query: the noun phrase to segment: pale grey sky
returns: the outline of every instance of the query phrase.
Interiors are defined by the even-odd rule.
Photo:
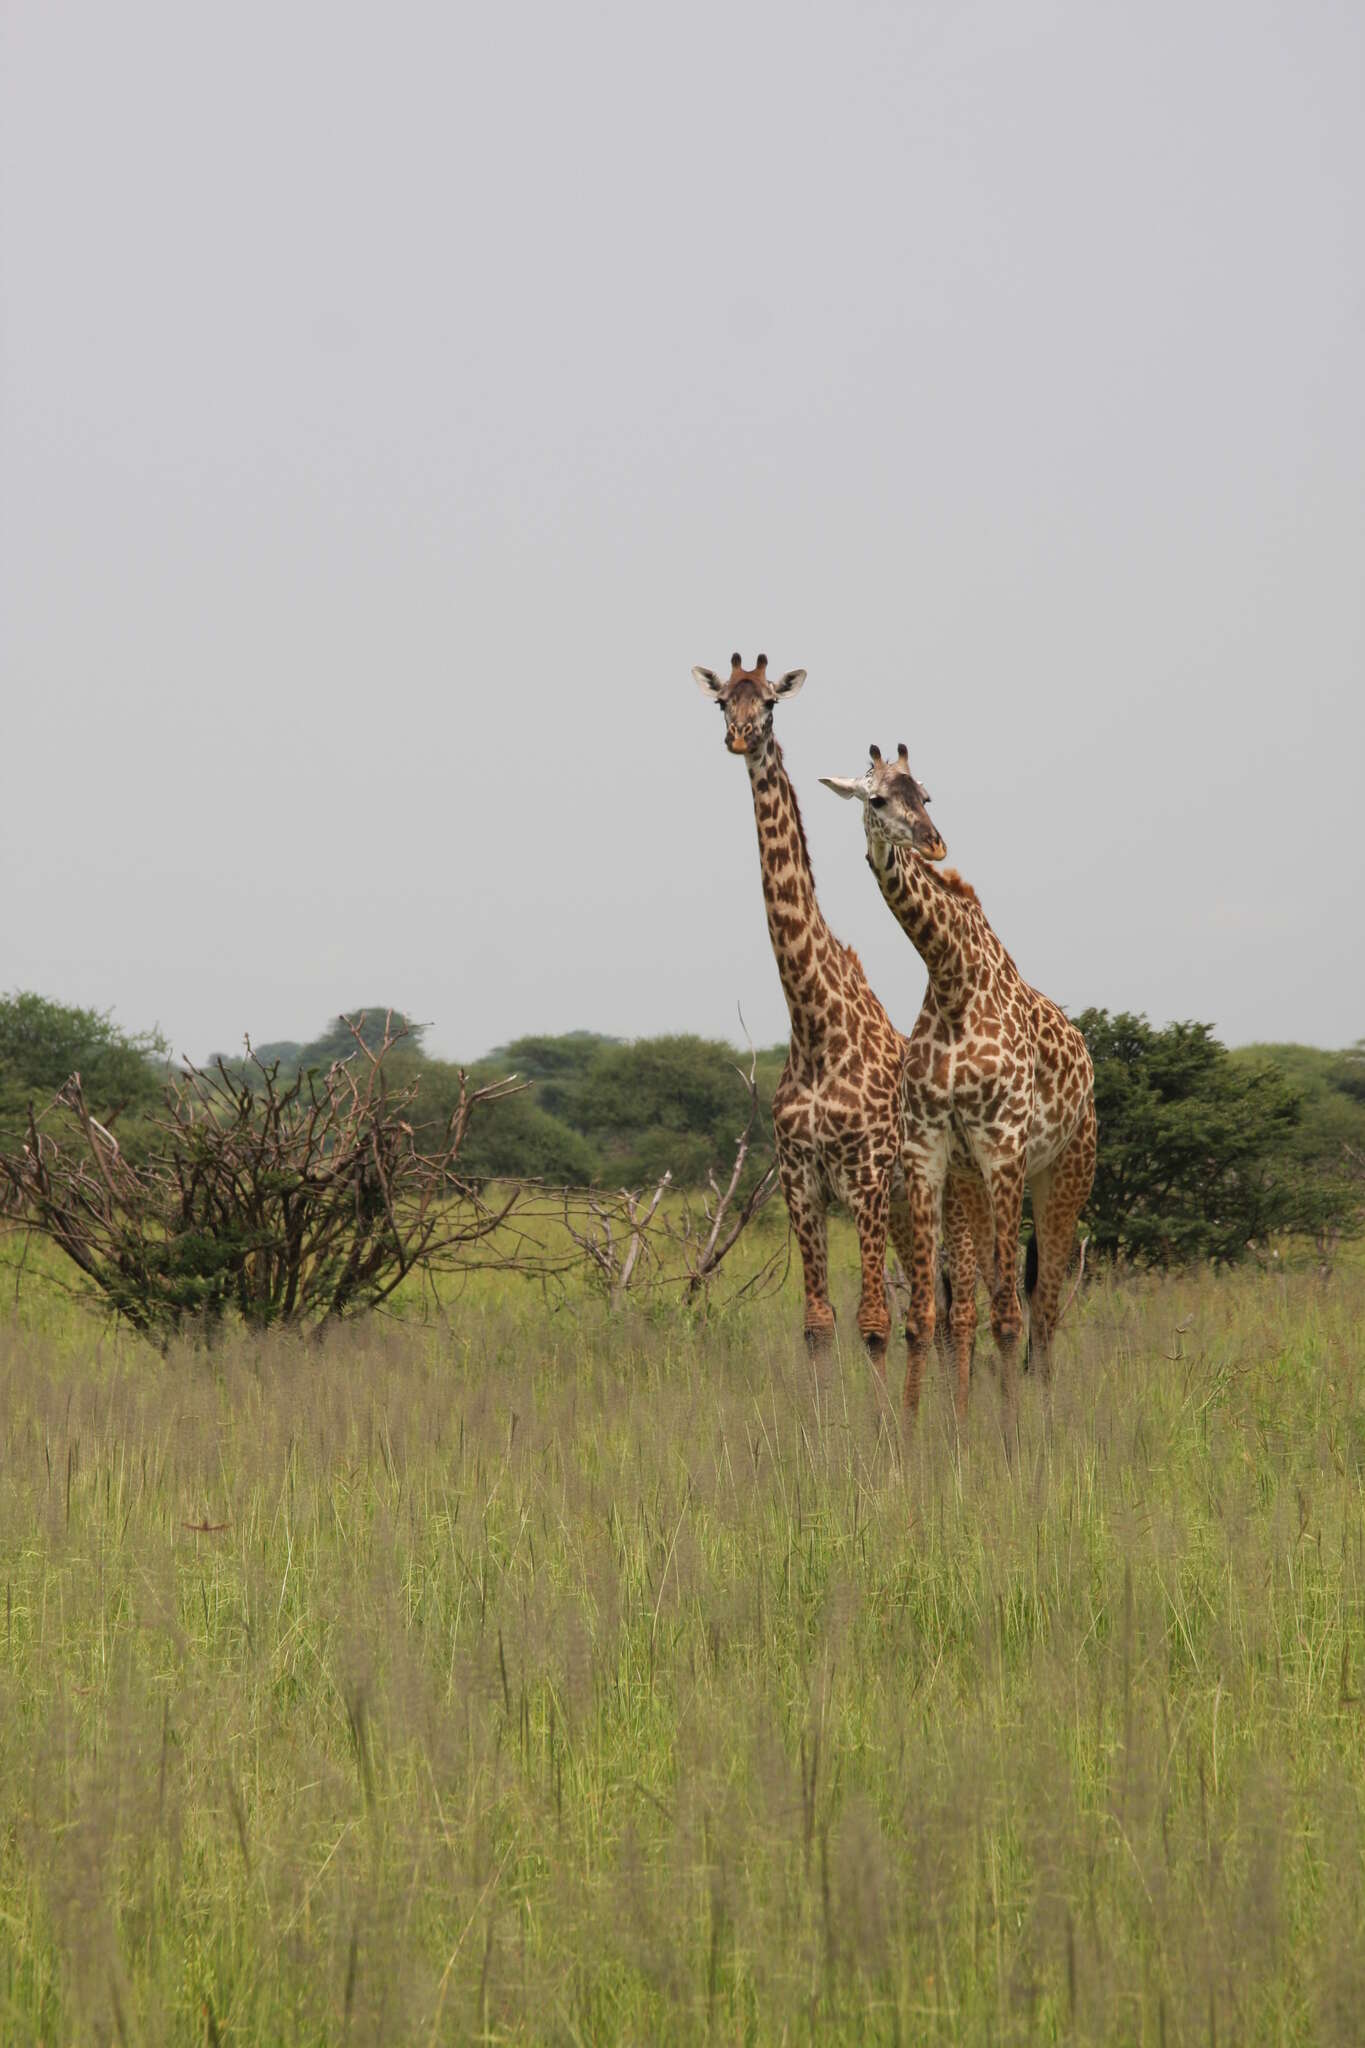
[[[1361,784],[1365,710],[1365,13],[1355,0],[982,0],[982,4],[400,5],[9,4],[0,12],[1,983],[104,1006],[195,1055],[256,1037],[308,1036],[344,1003],[387,998],[432,1021],[435,1049],[470,1055],[523,1030],[694,1031],[785,1036],[785,1012],[765,933],[747,778],[688,673],[740,649],[810,673],[778,727],[804,807],[824,910],[908,1029],[924,977],[864,868],[858,817],[817,785],[904,739],[950,849],[1028,977],[1060,1000],[1211,1019],[1226,1037],[1345,1042],[1365,1033]]]

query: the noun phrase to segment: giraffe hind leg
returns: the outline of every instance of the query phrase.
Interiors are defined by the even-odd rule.
[[[1034,1236],[1030,1249],[1034,1283],[1028,1287],[1030,1342],[1044,1380],[1051,1378],[1052,1352],[1062,1287],[1073,1257],[1077,1223],[1093,1184],[1096,1132],[1092,1103],[1055,1164],[1033,1184]]]
[[[908,1421],[919,1409],[924,1363],[933,1344],[936,1322],[936,1273],[943,1190],[941,1167],[931,1161],[906,1162],[906,1192],[911,1221],[912,1261],[909,1274],[911,1298],[906,1328],[907,1358],[902,1408]]]
[[[956,1231],[957,1214],[945,1192],[943,1200],[945,1221],[944,1258],[935,1260],[934,1281],[935,1312],[931,1320],[934,1344],[946,1370],[953,1365],[954,1313],[960,1325],[964,1312],[970,1316],[972,1337],[975,1329],[975,1255],[968,1236],[965,1258],[959,1246]],[[889,1213],[889,1233],[913,1299],[906,1330],[907,1343],[914,1348],[914,1277],[917,1269],[915,1231],[903,1177],[898,1172],[892,1183]],[[970,1367],[970,1337],[968,1341],[968,1371]]]

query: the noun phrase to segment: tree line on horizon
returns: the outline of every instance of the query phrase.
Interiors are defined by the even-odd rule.
[[[1076,1015],[1094,1058],[1101,1155],[1084,1223],[1094,1254],[1159,1268],[1207,1259],[1230,1264],[1282,1232],[1308,1235],[1327,1257],[1337,1241],[1365,1229],[1365,1042],[1339,1052],[1292,1044],[1227,1049],[1206,1023],[1182,1022],[1156,1028],[1144,1016],[1090,1008]],[[577,1031],[521,1036],[471,1065],[475,1085],[515,1072],[530,1086],[494,1104],[470,1131],[460,1166],[473,1180],[528,1179],[563,1186],[652,1187],[666,1171],[678,1187],[703,1187],[711,1173],[727,1174],[747,1111],[748,1055],[723,1042],[680,1033],[631,1041]],[[0,1152],[21,1146],[31,1102],[39,1109],[78,1070],[93,1113],[114,1128],[130,1156],[153,1140],[148,1121],[171,1071],[167,1046],[157,1033],[125,1033],[106,1012],[63,1005],[29,991],[0,998]],[[459,1098],[461,1068],[424,1051],[424,1028],[394,1012],[407,1034],[385,1060],[395,1087],[415,1082],[419,1140],[429,1130],[434,1146]],[[270,1041],[253,1048],[255,1061],[288,1077],[357,1054],[353,1031],[339,1016],[311,1042]],[[773,1163],[769,1107],[787,1049],[777,1044],[752,1054],[764,1121],[745,1170],[757,1178]],[[362,1035],[376,1045],[388,1011],[370,1006]],[[233,1076],[250,1078],[251,1064],[240,1055],[222,1058]]]

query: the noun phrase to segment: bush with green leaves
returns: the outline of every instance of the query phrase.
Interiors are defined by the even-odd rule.
[[[41,1108],[78,1072],[91,1112],[109,1128],[120,1122],[120,1140],[125,1152],[139,1149],[141,1120],[159,1104],[166,1071],[167,1043],[158,1031],[130,1034],[114,1023],[109,1012],[61,1003],[31,991],[15,991],[0,998],[0,1148],[22,1142],[31,1103]]]
[[[1318,1233],[1326,1209],[1338,1214],[1345,1228],[1357,1227],[1349,1194],[1314,1171],[1298,1149],[1304,1114],[1303,1097],[1277,1064],[1265,1059],[1231,1055],[1205,1023],[1181,1022],[1157,1029],[1142,1015],[1089,1009],[1077,1015],[1095,1064],[1099,1148],[1096,1178],[1087,1213],[1093,1251],[1158,1268],[1203,1260],[1228,1265],[1284,1230]]]

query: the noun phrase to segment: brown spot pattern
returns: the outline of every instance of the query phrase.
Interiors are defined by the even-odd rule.
[[[908,1046],[870,987],[856,952],[833,937],[820,911],[799,806],[771,728],[772,694],[760,664],[748,672],[736,661],[720,700],[725,714],[727,748],[744,755],[750,776],[768,928],[791,1019],[789,1052],[773,1101],[773,1116],[779,1176],[801,1255],[804,1281],[806,1341],[815,1348],[828,1341],[835,1323],[828,1293],[827,1210],[833,1198],[846,1202],[858,1233],[862,1276],[857,1326],[874,1359],[883,1362],[890,1324],[885,1278],[886,1244],[890,1234],[908,1274],[927,1243],[927,1220],[913,1217],[902,1170],[902,1076]],[[955,1192],[948,1204],[954,1223],[947,1237],[954,1298],[974,1299],[976,1264],[970,1221]],[[908,1328],[911,1356],[918,1340]]]
[[[1030,1349],[1047,1377],[1060,1292],[1074,1248],[1076,1225],[1094,1178],[1095,1142],[1092,1065],[1083,1037],[1056,1004],[1026,983],[990,925],[975,890],[953,871],[937,869],[911,848],[880,836],[869,812],[867,858],[888,906],[924,960],[930,983],[907,1047],[901,1087],[902,1162],[914,1232],[906,1401],[913,1408],[935,1323],[935,1284],[940,1216],[951,1273],[963,1273],[978,1247],[985,1256],[992,1330],[999,1351],[1007,1430],[1013,1428],[1018,1348],[1023,1319],[1015,1268],[1024,1188],[1032,1192],[1039,1270],[1030,1305]],[[973,1266],[968,1300],[954,1277],[950,1327],[959,1413],[965,1413],[976,1319]]]

